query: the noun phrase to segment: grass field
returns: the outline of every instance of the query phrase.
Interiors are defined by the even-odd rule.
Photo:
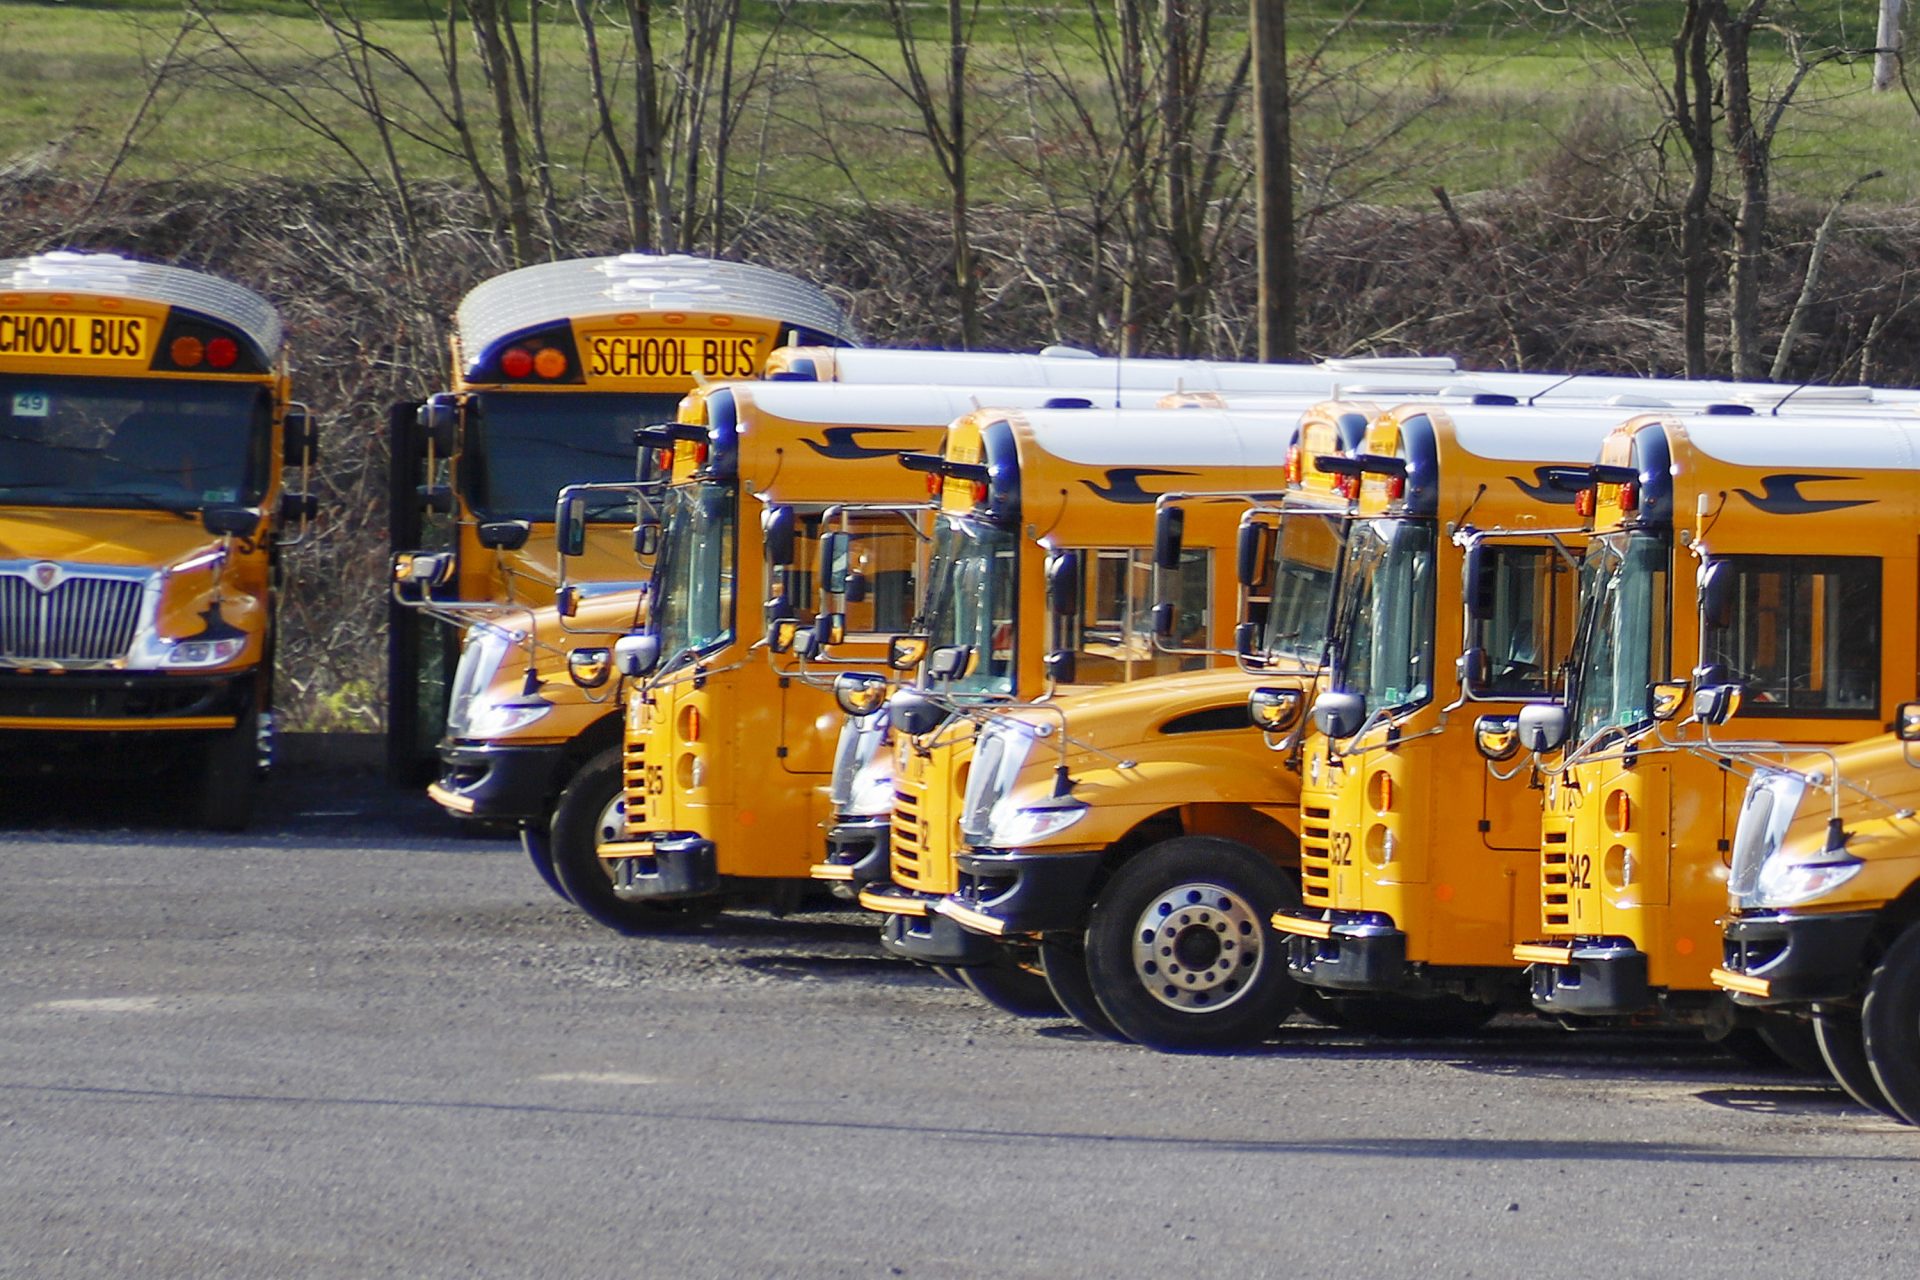
[[[1392,0],[1363,6],[1364,21],[1327,37],[1344,4],[1292,4],[1299,158],[1308,201],[1428,202],[1433,184],[1460,194],[1566,177],[1577,154],[1610,171],[1643,165],[1657,118],[1646,75],[1663,71],[1672,2],[1635,5],[1649,44],[1640,61],[1629,44],[1513,17],[1532,6],[1470,5],[1446,27],[1421,27],[1460,8],[1437,0]],[[147,76],[178,31],[180,8],[163,0],[133,0],[98,6],[0,2],[0,167],[50,167],[84,177],[123,155],[121,172],[130,178],[236,180],[263,173],[319,177],[352,172],[340,148],[224,79],[216,69],[233,61],[203,28],[183,41],[169,82],[129,141],[129,125],[147,92]],[[794,24],[809,23],[860,53],[890,63],[891,49],[876,4],[805,3],[774,39],[770,71],[743,117],[729,178],[736,200],[783,203],[882,198],[937,202],[939,177],[899,98],[881,81]],[[1097,79],[1083,6],[986,5],[974,50],[977,201],[1017,204],[1042,199],[1040,170],[1067,191],[1061,172],[1094,168],[1083,139],[1051,117],[1060,97],[1030,74],[1039,62],[1056,58],[1070,83],[1091,92]],[[1780,197],[1823,203],[1864,171],[1887,170],[1862,198],[1900,205],[1920,198],[1920,167],[1910,163],[1918,119],[1904,94],[1870,95],[1865,61],[1822,67],[1803,90],[1778,144]],[[217,21],[275,82],[366,156],[373,134],[308,64],[330,49],[323,28],[294,0],[221,5]],[[579,33],[564,3],[544,30],[549,132],[561,184],[606,177],[607,157],[593,142]],[[356,7],[395,55],[437,76],[435,32],[419,0],[364,0]],[[1874,5],[1854,0],[1807,7],[1831,39],[1870,43]],[[462,162],[432,141],[403,142],[402,161],[413,179],[464,177]],[[380,85],[395,109],[431,124],[432,99],[389,70]],[[749,3],[743,58],[773,29],[770,8]],[[485,103],[474,57],[463,50],[469,110]],[[1244,10],[1232,6],[1220,38],[1237,48]],[[1765,55],[1770,78],[1785,72],[1776,48]]]

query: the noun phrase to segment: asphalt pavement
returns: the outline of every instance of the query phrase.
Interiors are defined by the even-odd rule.
[[[1469,1038],[1420,1043],[1371,1041],[1296,1017],[1256,1052],[1179,1058],[1099,1041],[1060,1020],[1017,1020],[880,951],[860,913],[730,913],[686,933],[622,939],[592,924],[544,888],[512,842],[463,837],[424,800],[363,775],[307,773],[274,782],[257,829],[214,837],[166,825],[167,794],[0,795],[0,1276],[958,1276],[1323,1275],[1911,1277],[1920,1271],[1920,1132],[1866,1114],[1824,1081],[1750,1069],[1678,1031],[1579,1032],[1510,1017]]]

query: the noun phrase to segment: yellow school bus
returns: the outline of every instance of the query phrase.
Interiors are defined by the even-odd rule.
[[[1711,977],[1719,952],[1734,828],[1746,779],[1757,759],[1805,744],[1840,743],[1880,732],[1915,669],[1916,559],[1912,540],[1888,536],[1915,520],[1913,427],[1857,417],[1768,419],[1718,416],[1640,418],[1610,434],[1579,495],[1594,528],[1582,569],[1581,617],[1567,705],[1532,709],[1517,723],[1518,744],[1535,749],[1544,778],[1539,931],[1513,954],[1530,965],[1533,1004],[1556,1015],[1607,1017],[1658,1013],[1724,1034],[1734,1025]],[[1812,1047],[1789,1020],[1762,1019],[1757,1035],[1784,1058],[1805,1063]],[[1688,683],[1698,690],[1695,714],[1680,723]]]
[[[824,788],[841,719],[827,674],[833,662],[876,662],[911,620],[925,537],[916,517],[924,482],[897,459],[936,447],[948,423],[983,400],[1040,404],[1059,395],[1051,388],[872,387],[768,381],[725,385],[687,404],[691,420],[642,432],[644,447],[660,449],[659,546],[650,613],[643,631],[615,643],[612,668],[627,682],[622,758],[595,762],[575,776],[556,804],[549,833],[554,869],[568,896],[596,920],[618,930],[636,930],[750,892],[790,906],[804,887],[828,810]],[[824,545],[835,558],[826,575],[815,572]],[[817,609],[821,586],[829,587],[834,609]]]
[[[1167,1046],[1229,1043],[1223,1020],[1278,1024],[1293,993],[1282,968],[1257,964],[1264,929],[1227,945],[1174,1000],[1155,998],[1160,984],[1136,980],[1110,1016],[1089,979],[1089,957],[1107,958],[1111,920],[1132,931],[1139,892],[1156,899],[1170,890],[1167,872],[1207,858],[1218,892],[1266,907],[1298,897],[1284,869],[1294,844],[1286,798],[1274,788],[1267,751],[1247,760],[1249,678],[1229,660],[1306,672],[1319,659],[1315,619],[1326,601],[1339,523],[1302,516],[1276,545],[1277,571],[1254,572],[1261,558],[1242,534],[1250,498],[1267,510],[1304,496],[1295,436],[1328,453],[1366,417],[1360,406],[1324,402],[1265,414],[1227,413],[1208,426],[1180,427],[1182,409],[1141,424],[1186,444],[1177,472],[1156,482],[1186,489],[1177,540],[1143,509],[1135,516],[1081,497],[1072,528],[1049,535],[1056,567],[1061,546],[1125,542],[1130,559],[1162,570],[1161,592],[1143,587],[1132,640],[1160,662],[1130,682],[1078,683],[1040,701],[1046,669],[1083,619],[1062,611],[1047,583],[1024,589],[1025,616],[1045,617],[1044,634],[1025,641],[1000,700],[969,708],[931,733],[898,733],[894,884],[862,894],[863,905],[892,911],[885,936],[893,950],[977,977],[994,956],[1036,955],[1056,1008],[1099,1032]],[[1087,465],[1053,458],[1060,441],[1043,429],[1020,470],[1027,487],[1050,493],[1057,473]],[[906,702],[931,695],[954,704],[953,682],[936,680]],[[1260,593],[1245,624],[1236,599],[1242,587]],[[1041,555],[1028,552],[1028,580],[1041,577]],[[949,519],[981,517],[948,501]]]
[[[1407,405],[1378,417],[1354,457],[1322,462],[1346,473],[1355,501],[1333,625],[1332,660],[1306,736],[1300,804],[1303,905],[1271,918],[1286,938],[1293,976],[1333,996],[1347,1020],[1370,1030],[1427,1031],[1472,1026],[1506,1003],[1525,1005],[1511,948],[1537,917],[1538,801],[1524,772],[1459,779],[1459,761],[1473,758],[1468,703],[1501,714],[1551,696],[1570,636],[1575,581],[1566,539],[1579,535],[1571,494],[1552,484],[1555,469],[1585,463],[1625,410],[1608,406],[1543,410],[1515,406]],[[1490,601],[1462,598],[1463,542],[1473,530],[1507,532],[1486,575],[1497,586]]]
[[[56,252],[0,262],[0,753],[6,772],[50,777],[111,764],[143,772],[174,768],[199,823],[234,830],[249,821],[256,777],[270,762],[276,602],[284,529],[305,520],[311,501],[285,487],[288,462],[311,463],[314,432],[305,408],[291,402],[280,316],[252,291],[207,274],[101,253]]]
[[[527,611],[552,604],[559,569],[550,537],[556,493],[565,484],[635,479],[634,430],[675,418],[679,398],[703,382],[759,376],[770,351],[783,340],[825,347],[858,341],[856,327],[825,291],[770,268],[681,255],[628,254],[533,265],[482,282],[461,300],[452,341],[452,389],[390,411],[392,551],[433,553],[435,613],[463,625],[479,617],[503,618],[527,635],[514,665],[565,643],[555,614],[529,617]],[[416,608],[421,584],[417,574],[389,614],[389,730],[391,770],[399,777],[420,776],[441,735],[457,628],[436,627]],[[632,495],[611,493],[592,512],[584,552],[569,566],[574,581],[637,586],[645,577],[634,562]],[[469,816],[524,817],[553,782],[551,770],[514,758],[497,804],[485,782],[494,762],[479,757],[449,760],[451,791],[475,802]],[[548,747],[563,748],[598,717],[579,709],[546,716],[539,735]],[[562,748],[543,763],[561,768]]]
[[[1734,831],[1722,962],[1710,976],[1738,1005],[1811,1019],[1822,1056],[1833,1075],[1856,1100],[1884,1114],[1920,1125],[1920,1017],[1914,1010],[1920,987],[1920,759],[1920,703],[1906,702],[1896,710],[1894,731],[1757,770],[1747,787]]]

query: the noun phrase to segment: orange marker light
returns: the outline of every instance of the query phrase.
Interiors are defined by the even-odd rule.
[[[541,377],[549,379],[558,378],[566,373],[568,365],[567,358],[563,352],[554,348],[544,348],[534,356],[534,370]]]
[[[205,349],[200,339],[190,336],[182,336],[174,339],[169,348],[170,358],[176,366],[187,368],[198,366],[205,357]]]

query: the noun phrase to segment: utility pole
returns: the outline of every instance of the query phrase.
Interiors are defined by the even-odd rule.
[[[1285,27],[1286,0],[1249,0],[1255,115],[1259,358],[1269,363],[1296,357],[1296,277],[1290,141],[1290,97],[1287,73]]]

